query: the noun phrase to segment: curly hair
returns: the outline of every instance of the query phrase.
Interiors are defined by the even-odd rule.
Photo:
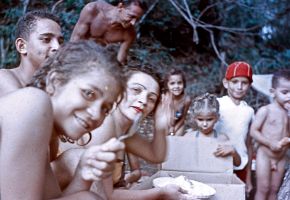
[[[217,99],[216,95],[211,94],[207,93],[204,94],[199,96],[198,96],[194,99],[192,104],[193,114],[194,116],[199,114],[205,111],[212,113],[216,113],[218,116],[219,110],[219,103]]]
[[[115,58],[115,53],[99,45],[92,41],[80,41],[78,42],[69,42],[58,50],[58,52],[51,57],[48,58],[43,64],[35,73],[31,81],[28,85],[39,88],[45,90],[47,83],[47,79],[48,75],[52,72],[56,72],[61,75],[61,84],[65,84],[71,79],[79,75],[95,70],[102,71],[107,73],[114,77],[114,79],[118,82],[117,87],[119,87],[121,91],[124,91],[125,85],[124,79],[120,68]]]
[[[58,24],[60,24],[60,20],[57,16],[50,12],[45,10],[35,10],[27,13],[19,19],[16,25],[15,34],[15,38],[22,38],[26,40],[28,39],[30,35],[35,29],[36,24],[38,19],[49,19],[57,23]]]

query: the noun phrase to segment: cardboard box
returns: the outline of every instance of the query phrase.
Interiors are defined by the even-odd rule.
[[[218,142],[214,140],[205,138],[193,139],[189,137],[167,136],[168,146],[168,151],[167,160],[162,165],[161,170],[149,178],[131,188],[134,189],[148,189],[153,187],[152,182],[155,178],[168,176],[172,177],[176,177],[183,175],[190,179],[202,182],[216,189],[216,194],[209,200],[245,200],[245,185],[233,172],[233,162],[231,157],[225,158],[218,158],[213,155],[213,153],[216,149]]]

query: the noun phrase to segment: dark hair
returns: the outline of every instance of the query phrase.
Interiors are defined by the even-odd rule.
[[[184,72],[182,70],[175,68],[173,68],[165,75],[164,80],[164,87],[165,91],[168,91],[168,87],[167,85],[169,81],[170,77],[170,76],[175,75],[181,75],[184,86],[185,89],[186,87],[186,78]]]
[[[279,84],[279,80],[283,78],[289,81],[290,81],[290,70],[286,69],[282,69],[284,70],[280,70],[274,73],[272,79],[272,88],[277,88]]]
[[[158,99],[155,105],[155,107],[152,112],[154,112],[156,107],[158,104],[160,100],[161,93],[163,89],[163,87],[162,89],[163,83],[161,77],[161,75],[156,68],[152,68],[154,67],[148,64],[143,64],[137,65],[139,64],[132,66],[129,65],[124,67],[123,70],[124,75],[126,82],[127,84],[127,82],[133,74],[141,72],[147,74],[153,78],[158,84],[160,89],[160,94]]]
[[[28,39],[32,31],[33,32],[35,29],[36,23],[38,19],[49,19],[54,21],[58,24],[60,24],[60,21],[58,17],[48,11],[44,10],[35,10],[27,13],[19,19],[16,25],[15,36],[15,38],[22,38],[26,40]]]
[[[199,96],[197,96],[193,101],[192,106],[193,112],[193,116],[200,114],[205,109],[206,109],[211,113],[216,113],[218,116],[219,110],[219,103],[217,99],[216,95],[211,94],[207,93],[204,94]]]
[[[141,8],[142,8],[143,11],[147,10],[147,3],[146,5],[145,1],[137,0],[120,0],[119,2],[121,3],[126,7],[130,6],[132,4],[139,6]]]
[[[32,82],[27,85],[39,88],[43,90],[47,87],[47,76],[52,72],[56,72],[61,75],[61,84],[64,84],[74,77],[80,74],[86,73],[90,71],[98,69],[99,70],[108,73],[115,78],[118,83],[115,87],[119,87],[122,92],[125,87],[125,83],[122,74],[121,70],[115,58],[116,57],[115,52],[110,51],[106,48],[99,45],[92,41],[80,41],[78,42],[69,42],[62,47],[51,57],[49,57],[35,73],[31,81]]]

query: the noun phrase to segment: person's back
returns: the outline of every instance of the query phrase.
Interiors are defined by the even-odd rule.
[[[11,69],[0,69],[0,96],[4,95],[23,87],[29,82],[34,73],[40,66],[43,61],[48,57],[55,53],[58,48],[63,41],[63,37],[62,36],[58,18],[54,15],[46,11],[31,11],[20,18],[16,26],[15,41],[16,48],[20,56],[20,63],[18,67]]]
[[[125,5],[123,3],[119,3],[118,6],[114,6],[104,1],[101,0],[89,3],[82,9],[79,19],[75,26],[71,36],[70,41],[76,41],[84,39],[89,39],[93,40],[98,43],[104,45],[111,43],[121,43],[120,49],[117,57],[118,61],[123,64],[126,62],[127,55],[129,48],[134,41],[136,37],[134,26],[136,22],[142,15],[146,6],[138,0],[134,0],[130,1]]]
[[[259,144],[257,151],[256,165],[257,167],[256,171],[257,177],[257,191],[255,199],[264,199],[268,196],[268,199],[277,199],[277,194],[285,171],[286,157],[286,152],[290,144],[289,119],[288,113],[290,109],[290,71],[283,70],[273,74],[271,93],[273,94],[273,102],[265,106],[261,107],[258,111],[251,127],[251,135]]]

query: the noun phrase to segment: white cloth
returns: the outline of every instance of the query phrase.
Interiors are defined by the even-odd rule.
[[[229,96],[224,96],[218,99],[220,106],[220,117],[218,121],[215,126],[216,131],[219,133],[223,133],[227,135],[233,144],[241,158],[241,162],[240,166],[234,167],[235,170],[241,170],[245,167],[248,162],[248,156],[246,144],[246,140],[249,129],[250,124],[254,117],[254,109],[248,105],[245,101],[241,101],[239,105],[237,105],[231,100]]]

